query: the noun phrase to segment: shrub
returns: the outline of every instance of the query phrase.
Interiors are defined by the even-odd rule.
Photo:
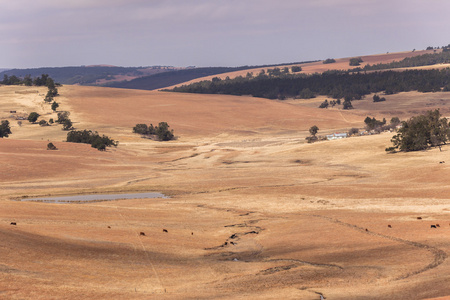
[[[106,136],[105,135],[101,136],[96,132],[89,130],[85,130],[81,131],[70,131],[67,135],[67,142],[82,143],[91,144],[91,147],[95,148],[101,151],[106,150],[106,147],[114,146],[115,148],[118,144],[118,142]]]
[[[48,143],[47,148],[47,150],[57,150],[56,146],[52,143],[50,143],[52,142]]]
[[[154,135],[156,135],[156,138],[161,141],[167,141],[172,140],[175,138],[173,132],[173,130],[169,130],[169,126],[167,122],[160,122],[158,126],[154,127],[151,123],[149,127],[145,124],[136,124],[135,128],[134,126],[133,128],[133,132],[136,133],[149,136]]]
[[[46,120],[40,120],[38,124],[41,126],[49,126],[49,125]]]

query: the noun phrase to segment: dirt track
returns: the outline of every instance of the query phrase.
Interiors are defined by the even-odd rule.
[[[320,299],[320,293],[328,299],[422,299],[450,295],[449,278],[450,225],[448,147],[422,152],[390,155],[385,153],[392,133],[311,144],[303,142],[311,125],[319,125],[319,134],[361,126],[366,115],[371,114],[388,119],[407,106],[404,116],[431,107],[427,101],[450,101],[446,93],[423,95],[424,102],[416,94],[400,95],[383,108],[375,107],[367,100],[355,103],[358,109],[350,113],[336,109],[319,110],[313,102],[278,102],[245,97],[191,95],[68,86],[61,88],[61,109],[69,109],[77,128],[98,130],[120,141],[119,147],[102,153],[86,145],[63,143],[65,133],[55,126],[45,128],[25,123],[20,127],[11,118],[13,135],[0,141],[0,241],[0,298],[9,299],[209,299],[213,298],[236,299]],[[141,199],[64,205],[11,201],[15,197],[67,194],[134,191],[157,191],[171,195],[170,199]],[[140,122],[155,123],[167,120],[179,137],[177,141],[162,143],[140,138],[131,133],[131,127]],[[0,105],[2,113],[15,106],[28,110],[33,109],[34,94],[17,94],[11,87],[0,87],[0,91],[8,101]],[[53,141],[59,151],[46,151],[47,141]],[[49,119],[45,107],[41,107],[44,117]],[[438,228],[429,228],[433,224],[441,224]]]

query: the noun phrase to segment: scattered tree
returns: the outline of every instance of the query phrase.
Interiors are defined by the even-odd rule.
[[[27,118],[29,122],[34,123],[36,122],[40,115],[36,112],[31,112],[28,117],[29,118]]]
[[[442,119],[439,110],[435,110],[433,111],[428,111],[426,114],[412,117],[407,121],[402,121],[402,127],[398,130],[398,134],[394,136],[391,140],[394,149],[398,149],[401,151],[415,151],[428,149],[430,147],[438,147],[441,151],[441,146],[447,142],[450,136],[450,127],[447,119],[442,117]],[[385,150],[393,152],[392,147],[390,147]]]
[[[38,124],[41,126],[49,126],[48,122],[45,120],[40,120]]]
[[[59,106],[59,104],[55,101],[54,101],[51,106],[51,108],[53,111],[57,111],[56,110]]]
[[[293,66],[292,65],[291,70],[293,73],[301,72],[302,70],[303,69],[299,66]]]
[[[357,128],[351,128],[348,133],[349,136],[358,135],[359,131],[359,129]]]
[[[352,109],[353,109],[353,107],[351,101],[352,100],[346,99],[345,99],[343,103],[343,109],[347,110]]]
[[[169,126],[170,127],[166,122],[160,122],[158,126],[155,131],[156,131],[156,136],[157,134],[159,140],[162,141],[168,141],[174,139],[174,137],[173,130],[169,130]]]
[[[326,100],[322,102],[319,106],[319,108],[328,108],[329,104],[328,100],[326,98]]]
[[[66,119],[62,122],[63,128],[61,129],[65,131],[72,130],[73,128],[72,124],[73,125],[70,119]]]
[[[309,129],[310,134],[315,137],[317,133],[319,130],[319,128],[315,125],[313,126]]]
[[[66,119],[69,119],[70,112],[66,111],[61,111],[63,112],[58,112],[57,114],[58,118],[55,122],[62,124]]]
[[[385,97],[381,97],[376,94],[373,96],[373,102],[379,102],[386,101]]]
[[[0,138],[7,137],[11,134],[11,132],[9,122],[8,120],[2,120],[0,126]]]

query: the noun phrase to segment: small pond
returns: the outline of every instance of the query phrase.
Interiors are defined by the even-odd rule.
[[[151,192],[143,193],[119,194],[91,194],[87,195],[65,196],[48,197],[30,198],[22,198],[21,201],[33,201],[51,203],[82,203],[86,202],[107,201],[119,200],[128,199],[136,199],[159,198],[170,198],[161,193]]]

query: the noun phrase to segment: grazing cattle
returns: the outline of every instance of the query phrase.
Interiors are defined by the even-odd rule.
[[[144,232],[140,232],[140,236],[145,236],[145,233]]]
[[[107,226],[107,228],[111,228],[111,226]]]
[[[163,232],[168,233],[168,230],[167,229],[163,229]]]
[[[392,228],[392,226],[390,225],[388,225],[388,228]]]
[[[232,239],[233,239],[237,238],[237,234],[233,234],[229,237]]]
[[[422,217],[417,217],[418,220],[422,220]]]
[[[431,225],[431,228],[437,228],[436,225]]]
[[[438,163],[442,164],[446,162],[445,161],[441,161]]]
[[[191,231],[191,235],[194,235],[193,231],[192,233]]]
[[[230,244],[235,245],[235,243],[234,242],[230,242]]]
[[[436,227],[440,227],[440,225],[438,224],[436,224]]]
[[[11,222],[10,225],[17,225],[16,222]]]
[[[365,231],[367,232],[368,230],[366,227]]]

